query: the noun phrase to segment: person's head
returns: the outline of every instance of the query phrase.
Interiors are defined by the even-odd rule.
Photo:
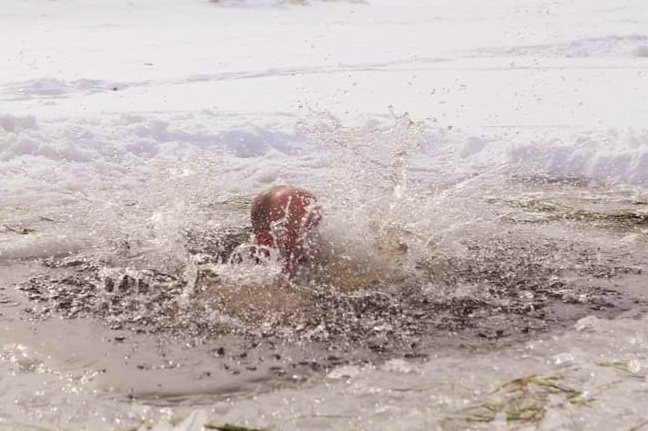
[[[258,245],[276,248],[284,261],[286,274],[291,275],[296,263],[305,257],[308,239],[311,233],[320,223],[322,216],[322,209],[317,203],[316,197],[309,190],[288,186],[274,186],[257,196],[252,202],[251,213],[252,224]]]

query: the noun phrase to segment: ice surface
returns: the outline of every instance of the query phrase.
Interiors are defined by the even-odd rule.
[[[188,260],[182,242],[187,231],[246,224],[248,199],[270,184],[293,183],[315,189],[328,211],[321,229],[335,251],[374,270],[394,269],[367,251],[381,248],[391,253],[407,244],[412,262],[397,263],[406,268],[433,246],[443,256],[461,253],[460,239],[488,237],[502,226],[482,202],[521,201],[513,180],[583,184],[582,199],[593,206],[602,195],[628,206],[645,201],[648,178],[648,9],[643,1],[456,0],[283,1],[193,0],[28,0],[2,3],[0,15],[0,263],[81,252],[109,261],[128,245],[134,248],[122,264],[170,268]],[[503,382],[532,374],[555,375],[596,402],[579,407],[555,394],[538,429],[637,429],[647,423],[641,396],[645,389],[647,351],[644,315],[610,319],[585,317],[559,335],[482,355],[441,351],[426,362],[395,359],[382,364],[342,367],[307,385],[210,403],[209,409],[220,419],[279,429],[494,429],[508,426],[502,417],[488,424],[446,422],[446,417],[482,401]],[[0,425],[29,421],[48,427],[121,427],[142,420],[168,430],[170,412],[95,396],[92,363],[72,371],[45,352],[17,344],[10,320],[3,320],[0,359],[6,389],[0,411]],[[613,247],[644,250],[646,227],[635,229]],[[529,202],[563,199],[546,191],[526,194]],[[466,285],[452,296],[476,296],[475,286]],[[187,415],[195,406],[178,406],[178,416]],[[0,271],[0,285],[17,282]],[[195,412],[180,428],[205,415]],[[548,217],[540,209],[533,216]]]

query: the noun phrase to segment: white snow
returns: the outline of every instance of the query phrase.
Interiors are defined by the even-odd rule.
[[[443,163],[444,172],[475,173],[510,164],[537,174],[562,175],[643,184],[647,183],[645,120],[648,116],[645,49],[647,33],[643,25],[648,14],[639,0],[614,9],[604,1],[588,3],[533,1],[457,2],[311,2],[304,5],[278,2],[138,1],[32,1],[8,3],[2,16],[3,60],[0,67],[0,155],[3,190],[11,183],[17,164],[21,164],[21,176],[36,179],[45,188],[104,173],[107,166],[122,167],[145,160],[196,155],[199,151],[227,150],[235,158],[265,155],[271,148],[283,152],[301,140],[294,125],[309,120],[309,111],[325,111],[347,127],[363,127],[367,121],[390,122],[390,113],[409,113],[413,120],[426,122],[429,130],[420,137],[431,165]],[[43,171],[64,161],[68,165],[56,175],[43,175]],[[442,142],[436,130],[450,127],[456,132]],[[274,181],[279,177],[267,171],[261,180]]]
[[[159,0],[4,0],[0,10],[0,225],[35,225],[42,218],[75,222],[73,231],[59,224],[49,232],[0,240],[1,258],[36,256],[105,244],[114,236],[137,232],[152,247],[172,251],[180,229],[192,224],[215,223],[212,203],[236,203],[272,183],[293,182],[316,189],[326,203],[339,212],[325,228],[353,238],[364,236],[364,224],[355,230],[334,220],[366,220],[386,193],[396,201],[414,189],[431,199],[433,212],[425,215],[431,228],[457,231],[480,218],[466,220],[460,187],[448,192],[442,185],[476,177],[544,176],[598,181],[646,190],[648,182],[648,13],[645,0],[369,0],[365,1]],[[630,400],[626,411],[619,405],[624,391],[645,390],[646,346],[643,319],[611,321],[582,320],[572,332],[541,347],[533,345],[483,358],[440,358],[419,368],[394,362],[382,369],[334,370],[340,381],[325,383],[327,394],[317,409],[296,389],[271,397],[213,407],[235,421],[260,402],[259,415],[279,429],[291,418],[294,429],[331,429],[317,415],[353,416],[337,422],[341,429],[418,429],[474,393],[416,391],[417,383],[444,373],[484,390],[523,371],[553,373],[558,362],[574,363],[570,383],[595,391],[613,380],[617,371],[595,365],[602,361],[637,361],[629,368],[642,378],[610,390],[605,410],[591,411],[590,423],[604,430],[645,424],[641,402]],[[567,405],[554,410],[539,429],[577,429],[582,425]],[[404,225],[422,215],[403,201],[403,207],[379,212],[400,219]],[[395,380],[414,390],[405,394],[387,389]],[[493,361],[511,369],[492,370]],[[355,198],[367,206],[350,208]],[[355,384],[341,381],[352,373]],[[358,411],[373,411],[356,420]]]

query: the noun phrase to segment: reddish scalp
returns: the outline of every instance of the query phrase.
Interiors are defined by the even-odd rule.
[[[300,258],[303,251],[303,243],[305,235],[320,222],[321,213],[316,204],[316,198],[312,193],[304,189],[288,186],[274,186],[257,196],[252,202],[251,213],[252,224],[256,237],[257,243],[262,246],[277,248],[285,261],[285,271],[290,275],[296,261]]]

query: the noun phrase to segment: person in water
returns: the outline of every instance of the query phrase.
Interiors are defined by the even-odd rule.
[[[317,203],[317,199],[310,191],[296,187],[282,185],[269,188],[254,198],[251,207],[251,219],[256,241],[259,246],[278,249],[284,266],[284,271],[289,277],[293,274],[296,264],[308,256],[308,246],[309,238],[313,231],[320,223],[322,216],[322,209]]]

